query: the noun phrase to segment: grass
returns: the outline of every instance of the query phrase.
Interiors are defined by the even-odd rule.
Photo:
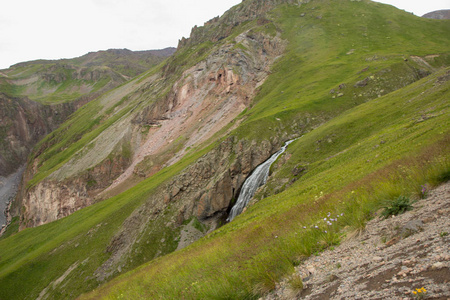
[[[132,245],[132,252],[141,252],[125,258],[123,272],[135,268],[100,287],[94,275],[96,269],[110,257],[111,252],[105,251],[133,211],[142,207],[159,185],[173,177],[200,157],[215,147],[214,143],[198,152],[191,151],[189,156],[122,194],[77,212],[59,221],[20,232],[0,241],[0,285],[9,287],[0,291],[0,298],[36,298],[43,289],[60,276],[71,266],[76,266],[60,286],[48,292],[51,298],[76,298],[80,293],[92,291],[81,299],[255,299],[273,289],[279,280],[291,274],[296,266],[306,257],[339,244],[347,233],[362,229],[383,205],[383,201],[404,195],[412,199],[421,197],[423,184],[431,188],[447,180],[450,168],[449,146],[450,142],[449,105],[449,81],[439,81],[450,70],[444,69],[420,81],[416,71],[420,66],[405,57],[448,52],[448,22],[420,19],[378,3],[341,1],[330,12],[326,2],[309,3],[299,7],[284,6],[273,12],[270,18],[290,43],[250,107],[240,117],[244,121],[233,134],[239,139],[260,140],[291,135],[304,135],[288,147],[283,164],[273,170],[268,186],[287,178],[285,190],[268,189],[266,196],[230,223],[216,230],[187,248],[153,259],[159,251],[167,253],[174,249],[177,231],[163,226],[176,215],[173,207],[168,207],[161,218],[145,224],[141,242],[150,242],[149,246]],[[41,155],[47,155],[39,172],[50,172],[108,125],[106,120],[95,122],[89,111],[99,109],[91,103],[53,135],[40,144]],[[188,49],[159,70],[172,74],[182,74],[178,64],[188,67],[191,61],[201,60],[213,47],[206,42],[197,46],[203,50],[196,54],[194,48]],[[306,170],[294,183],[292,171],[296,166],[305,166]],[[353,84],[367,77],[371,78],[367,86],[356,89]],[[342,92],[345,96],[332,98],[331,89]],[[81,141],[65,149],[72,139]],[[436,68],[446,63],[444,59],[432,66]],[[157,244],[163,238],[170,242]]]
[[[382,165],[377,171],[365,171],[363,177],[353,171],[354,149],[346,160],[350,167],[344,168],[337,164],[336,168],[350,177],[339,186],[330,182],[335,175],[324,171],[316,175],[320,180],[306,179],[280,194],[264,199],[252,207],[234,221],[209,235],[184,251],[174,253],[146,265],[113,281],[85,298],[114,298],[121,293],[134,298],[180,298],[193,299],[210,298],[216,296],[235,298],[250,298],[257,297],[272,289],[277,281],[292,271],[298,256],[307,256],[339,243],[344,232],[362,229],[365,224],[383,204],[386,197],[403,193],[414,197],[418,186],[425,183],[435,185],[439,184],[438,178],[450,168],[450,158],[446,150],[450,141],[449,131],[441,139],[423,147],[416,144],[417,150],[411,154]],[[317,190],[307,191],[313,182],[324,188],[334,188],[317,197]],[[334,220],[330,226],[322,220],[329,217],[328,212]],[[334,158],[335,163],[341,159]],[[191,286],[195,281],[195,289]]]
[[[22,97],[26,96],[32,100],[48,105],[71,102],[78,100],[83,96],[92,97],[96,97],[97,93],[103,93],[108,90],[117,86],[126,81],[123,75],[132,77],[137,76],[148,69],[161,63],[166,58],[144,53],[136,53],[130,52],[125,55],[116,54],[110,51],[100,51],[100,52],[86,55],[78,58],[55,61],[48,61],[42,60],[18,64],[13,66],[5,71],[12,81],[9,85],[1,84],[0,90],[14,97]],[[83,75],[98,73],[98,78],[90,78],[81,79],[76,76],[77,72]],[[37,80],[24,84],[15,80],[34,79],[37,75]],[[94,59],[89,58],[94,55]]]
[[[95,288],[98,284],[96,278],[92,276],[95,270],[111,255],[104,251],[111,239],[117,232],[126,218],[151,195],[155,188],[171,177],[207,151],[207,148],[188,159],[162,171],[158,175],[138,185],[120,196],[114,197],[74,213],[70,217],[35,228],[26,229],[7,238],[0,240],[1,257],[0,264],[0,271],[1,285],[11,287],[0,291],[0,298],[6,298],[15,297],[24,299],[35,296],[51,281],[56,279],[58,273],[67,263],[71,265],[82,262],[89,256],[89,264],[85,264],[83,270],[79,269],[71,273],[71,280],[76,281],[70,290],[62,294],[53,294],[58,298],[74,298],[77,289],[85,290],[86,287]],[[14,284],[23,276],[28,278],[19,285]],[[91,274],[87,276],[79,277],[83,274]]]

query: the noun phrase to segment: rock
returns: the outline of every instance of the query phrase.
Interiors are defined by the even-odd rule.
[[[406,237],[416,233],[422,230],[424,225],[422,221],[418,219],[414,220],[412,220],[405,224],[402,229],[401,231],[401,235]]]
[[[378,256],[375,256],[371,259],[375,262],[379,262],[383,261],[383,258]]]
[[[441,269],[445,267],[444,263],[440,262],[437,262],[433,264],[431,268],[432,270],[436,270]]]
[[[365,87],[368,83],[369,82],[369,78],[368,77],[364,79],[355,83],[354,87]]]
[[[310,265],[306,267],[306,268],[310,274],[312,274],[316,273],[316,269],[312,266]]]
[[[400,237],[395,237],[393,238],[387,242],[386,241],[386,246],[391,246],[397,243],[400,239]]]

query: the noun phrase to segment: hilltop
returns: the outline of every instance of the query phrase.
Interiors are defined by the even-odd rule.
[[[422,17],[426,18],[437,19],[450,19],[450,10],[446,9],[448,10],[439,10],[428,13],[422,16]]]
[[[412,202],[424,197],[423,185],[430,189],[448,181],[450,129],[449,117],[450,63],[448,21],[420,18],[390,6],[370,1],[342,0],[297,1],[293,0],[245,0],[221,16],[193,29],[189,38],[181,40],[173,56],[82,106],[68,120],[38,143],[31,153],[18,196],[10,208],[11,223],[0,241],[0,285],[10,287],[0,291],[0,298],[163,299],[256,299],[269,293],[310,256],[339,245],[348,233],[362,230],[383,206],[405,198]],[[256,167],[281,148],[284,142],[296,138],[272,166],[268,183],[260,188],[244,212],[228,224],[226,219],[239,194],[242,185]],[[331,225],[320,223],[328,213],[341,216]]]

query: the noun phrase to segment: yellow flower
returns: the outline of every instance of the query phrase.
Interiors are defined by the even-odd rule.
[[[414,292],[412,293],[416,295],[418,293],[416,291],[412,291]]]

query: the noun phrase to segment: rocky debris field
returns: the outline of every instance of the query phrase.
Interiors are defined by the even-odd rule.
[[[450,181],[431,191],[427,197],[414,203],[414,208],[406,213],[386,219],[377,217],[367,223],[366,227],[360,235],[346,240],[334,249],[325,251],[318,256],[312,256],[297,267],[293,276],[301,277],[303,281],[303,290],[292,289],[292,277],[280,282],[274,292],[265,297],[266,300],[283,299],[450,299],[450,250],[449,246],[450,238]]]

